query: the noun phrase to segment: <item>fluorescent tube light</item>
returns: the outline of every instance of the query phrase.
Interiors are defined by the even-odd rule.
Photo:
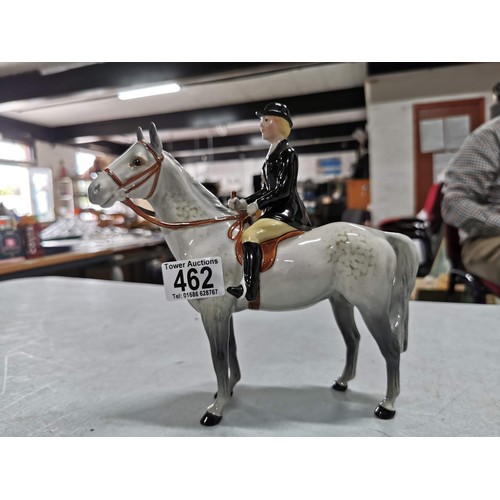
[[[139,98],[156,95],[179,92],[182,88],[176,83],[170,83],[166,84],[157,86],[149,87],[126,91],[119,92],[117,96],[120,100],[125,100]]]

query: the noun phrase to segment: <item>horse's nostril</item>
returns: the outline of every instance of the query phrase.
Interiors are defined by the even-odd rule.
[[[95,184],[93,189],[94,193],[98,193],[100,191],[101,187],[99,183]]]

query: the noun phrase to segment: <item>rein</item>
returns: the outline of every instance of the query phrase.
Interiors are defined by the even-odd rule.
[[[237,226],[242,227],[248,216],[244,212],[237,215],[231,215],[218,218],[214,218],[191,221],[183,222],[176,222],[170,223],[162,221],[156,217],[155,213],[147,209],[140,207],[133,202],[130,198],[126,198],[122,203],[123,203],[133,210],[136,214],[142,217],[149,222],[160,227],[171,229],[177,229],[198,226],[207,225],[215,223],[229,221],[233,220],[236,221],[231,227],[228,232],[228,236],[233,240],[235,239],[232,235]]]
[[[157,226],[169,229],[176,229],[193,227],[234,220],[236,222],[228,229],[228,236],[232,241],[236,238],[233,234],[237,227],[241,230],[248,217],[245,212],[240,212],[239,214],[207,219],[193,221],[169,223],[161,221],[152,211],[138,206],[127,196],[122,202],[137,214],[149,222]],[[155,163],[143,171],[131,177],[124,182],[113,172],[108,167],[104,170],[118,186],[121,189],[125,189],[125,194],[129,193],[142,185],[154,176],[152,188],[144,199],[150,198],[156,189],[158,183],[162,161],[164,160],[164,155],[158,156],[154,150],[144,141],[138,141],[149,150],[155,159]]]

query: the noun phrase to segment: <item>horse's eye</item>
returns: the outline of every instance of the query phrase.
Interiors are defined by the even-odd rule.
[[[143,162],[142,159],[138,158],[134,158],[132,162],[131,163],[132,166],[137,167],[142,166]]]

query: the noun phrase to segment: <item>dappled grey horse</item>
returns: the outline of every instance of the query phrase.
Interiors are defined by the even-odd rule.
[[[368,329],[373,336],[386,362],[387,384],[385,398],[375,407],[375,415],[385,420],[395,415],[394,403],[399,393],[400,353],[406,350],[408,335],[408,312],[410,295],[414,286],[419,258],[413,243],[406,236],[344,222],[336,222],[316,228],[281,243],[273,266],[261,275],[260,294],[260,310],[279,311],[305,308],[328,298],[347,347],[346,362],[342,373],[333,384],[334,389],[344,391],[355,374],[360,336],[354,320],[354,306],[358,309]],[[144,139],[142,130],[138,128],[137,141],[90,184],[88,191],[90,202],[107,208],[120,200],[148,220],[159,225],[174,257],[179,260],[219,256],[222,261],[224,285],[239,283],[242,276],[242,269],[235,257],[235,243],[227,236],[239,216],[222,205],[219,200],[190,175],[170,154],[164,151],[155,126],[151,123],[149,144]],[[200,313],[209,341],[217,382],[216,399],[207,409],[201,420],[203,425],[214,425],[220,422],[224,408],[240,378],[233,327],[232,314],[250,307],[245,298],[237,299],[229,294],[190,300],[191,305]],[[155,211],[154,215],[136,206],[130,197],[148,199]]]

